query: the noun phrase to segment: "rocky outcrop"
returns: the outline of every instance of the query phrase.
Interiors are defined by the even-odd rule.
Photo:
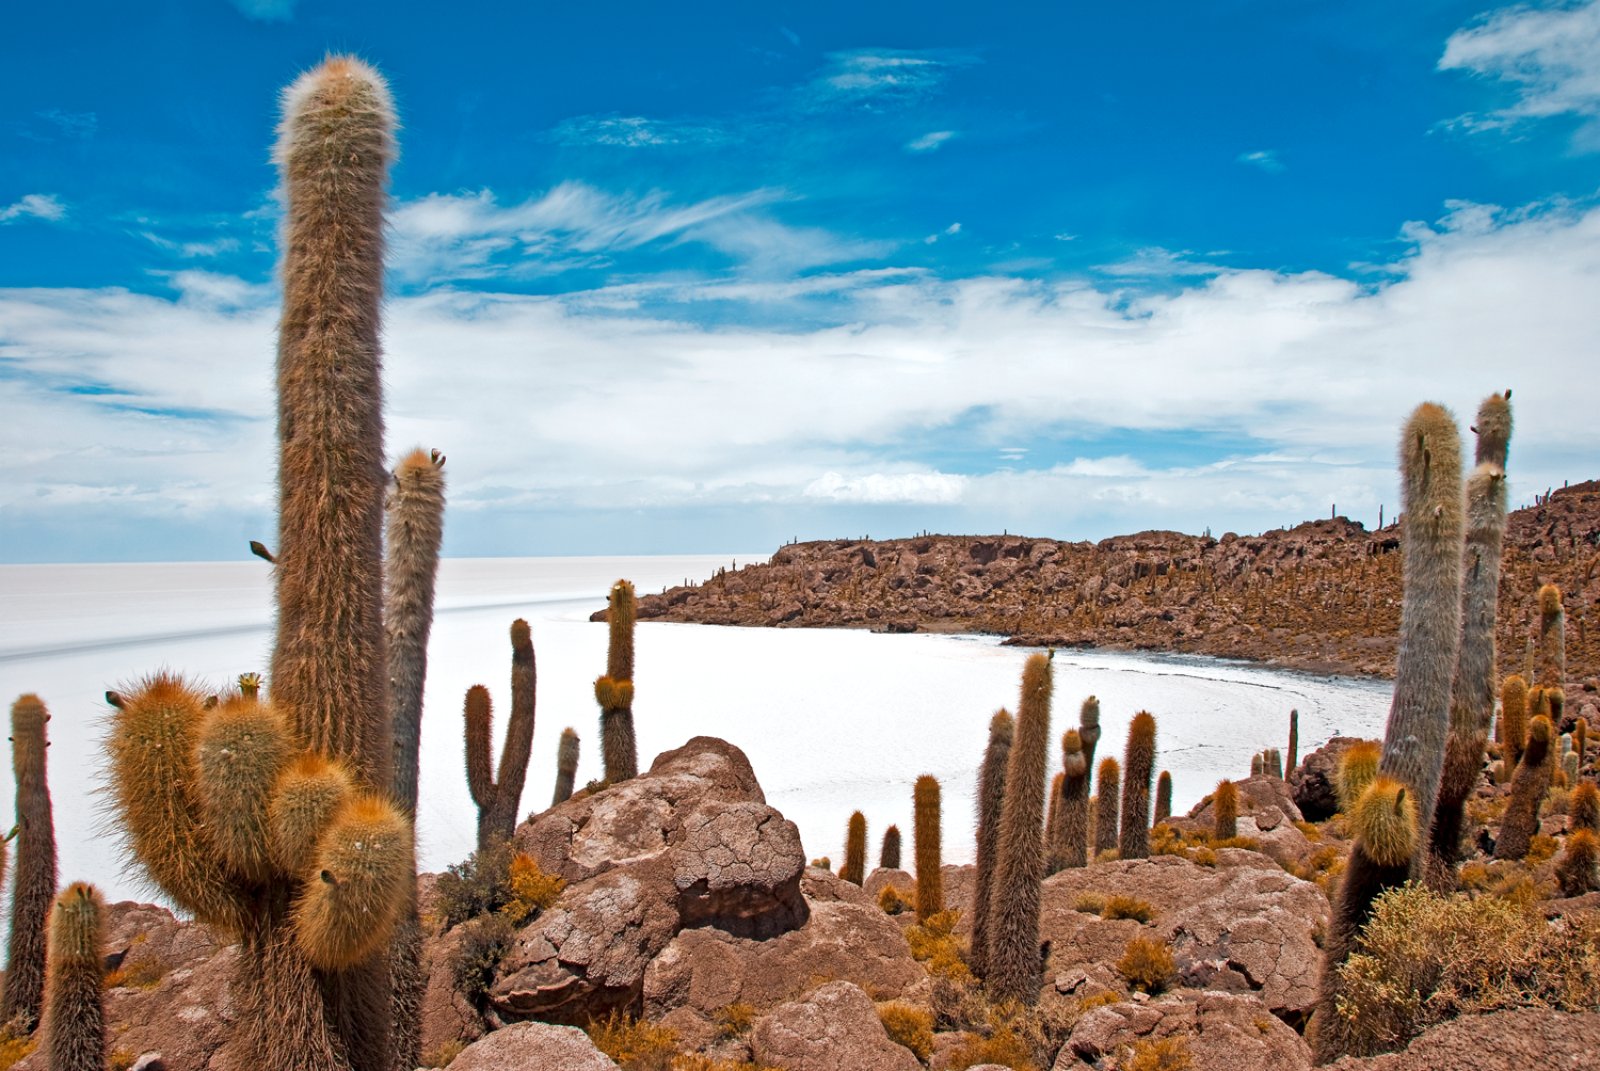
[[[1316,822],[1325,821],[1338,811],[1336,780],[1338,767],[1346,751],[1361,742],[1361,738],[1337,736],[1307,755],[1289,777],[1289,784],[1293,798],[1306,820]]]
[[[1171,651],[1250,659],[1319,672],[1392,675],[1398,634],[1401,582],[1398,526],[1372,531],[1341,516],[1250,536],[1209,537],[1156,530],[1089,543],[1016,536],[930,536],[882,541],[836,540],[789,544],[769,560],[638,600],[639,619],[791,627],[850,626],[895,631],[929,630],[998,633],[1024,644]],[[1535,590],[1546,579],[1562,586],[1571,608],[1600,602],[1600,572],[1590,568],[1600,539],[1600,484],[1590,482],[1565,488],[1508,518],[1497,634],[1501,675],[1519,668]],[[1569,627],[1567,656],[1571,680],[1600,676],[1600,630]]]
[[[517,829],[516,844],[548,871],[572,881],[557,903],[518,933],[490,991],[491,1004],[501,1016],[573,1023],[639,1003],[647,966],[684,929],[711,926],[734,936],[758,939],[774,937],[804,925],[810,911],[800,888],[805,859],[796,827],[767,805],[747,760],[739,749],[721,740],[698,736],[681,748],[662,754],[645,775],[552,808]]]
[[[1463,1018],[1437,1026],[1412,1041],[1404,1052],[1365,1058],[1347,1057],[1327,1066],[1330,1071],[1522,1071],[1526,1069],[1589,1068],[1597,1066],[1595,1037],[1600,1036],[1600,1013],[1577,1014],[1543,1010],[1516,1010]]]
[[[455,1071],[617,1071],[617,1064],[598,1050],[583,1031],[574,1027],[536,1023],[518,1023],[497,1031],[464,1049],[449,1065]]]
[[[922,1065],[909,1050],[889,1039],[871,999],[858,985],[840,980],[819,987],[800,1000],[781,1005],[757,1022],[751,1035],[751,1047],[756,1063],[792,1071],[920,1071]]]
[[[1229,993],[1181,991],[1149,1002],[1125,1002],[1093,1009],[1076,1024],[1054,1065],[1054,1071],[1085,1071],[1122,1064],[1138,1047],[1164,1043],[1187,1054],[1188,1064],[1170,1063],[1164,1066],[1184,1066],[1193,1071],[1308,1071],[1312,1064],[1311,1053],[1303,1038],[1272,1014],[1258,998]]]

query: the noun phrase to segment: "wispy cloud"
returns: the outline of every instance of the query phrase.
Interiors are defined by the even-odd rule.
[[[906,144],[906,149],[912,152],[923,153],[937,150],[947,142],[957,136],[956,131],[943,130],[926,133],[912,140]]]
[[[230,4],[249,19],[260,21],[288,21],[292,19],[297,0],[229,0]]]
[[[1286,169],[1286,165],[1279,159],[1276,150],[1258,150],[1241,153],[1236,158],[1236,162],[1255,167],[1272,174],[1283,173]]]
[[[958,68],[978,62],[973,54],[951,50],[930,50],[862,49],[828,54],[826,65],[816,75],[802,96],[811,104],[821,106],[850,106],[874,110],[913,102],[929,96]]]
[[[21,219],[32,218],[47,221],[59,221],[66,216],[66,207],[57,196],[50,194],[27,194],[8,206],[0,207],[0,224],[11,223]]]
[[[1147,278],[1179,278],[1215,275],[1229,270],[1225,266],[1192,259],[1193,254],[1186,250],[1174,251],[1159,247],[1146,247],[1138,250],[1132,255],[1121,260],[1096,266],[1096,270],[1111,276]]]
[[[949,504],[959,502],[968,479],[962,476],[939,472],[872,473],[847,477],[831,470],[809,483],[802,492],[804,497],[859,504]]]
[[[931,245],[936,243],[943,237],[953,237],[961,232],[962,226],[960,222],[954,222],[947,227],[942,231],[926,236],[923,240],[925,244]]]
[[[1527,120],[1569,115],[1582,119],[1581,137],[1587,148],[1600,149],[1600,0],[1552,6],[1518,6],[1501,9],[1452,34],[1437,65],[1443,70],[1462,70],[1505,83],[1514,91],[1513,103],[1485,113],[1460,116],[1455,123],[1476,130],[1505,129]]]
[[[552,138],[561,144],[574,145],[598,145],[631,148],[642,148],[687,145],[703,146],[723,143],[734,139],[732,132],[722,125],[709,121],[652,119],[638,116],[579,116],[563,120],[552,131]]]

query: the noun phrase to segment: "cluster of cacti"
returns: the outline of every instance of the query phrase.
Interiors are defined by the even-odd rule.
[[[573,794],[579,758],[580,744],[578,735],[572,727],[565,727],[560,735],[557,753],[557,771],[552,806],[565,802]]]
[[[1125,751],[1125,764],[1122,788],[1118,849],[1120,859],[1136,859],[1149,857],[1150,800],[1155,754],[1156,721],[1148,711],[1140,711],[1131,721]]]
[[[1101,760],[1097,771],[1098,793],[1095,800],[1093,843],[1093,858],[1104,852],[1117,848],[1119,837],[1119,812],[1121,771],[1120,766],[1115,758],[1109,756]]]
[[[634,632],[636,616],[636,598],[634,586],[626,580],[618,580],[611,589],[608,598],[609,649],[606,674],[595,681],[595,695],[601,709],[600,742],[606,781],[612,784],[638,776],[637,748],[632,711],[634,688]]]
[[[1530,723],[1524,751],[1513,775],[1511,793],[1495,844],[1495,858],[1505,860],[1520,860],[1526,855],[1533,836],[1538,832],[1538,811],[1551,784],[1555,764],[1554,755],[1555,733],[1550,718],[1538,714]]]
[[[925,774],[918,777],[913,788],[913,818],[914,860],[916,868],[917,921],[924,921],[943,910],[941,804],[941,786],[935,777]]]
[[[867,843],[867,824],[865,816],[861,811],[854,811],[847,822],[847,833],[844,864],[840,872],[840,878],[858,886],[863,885],[865,880],[866,849]]]
[[[1014,721],[1010,712],[1003,708],[993,714],[989,725],[988,740],[978,778],[974,905],[970,951],[970,963],[974,974],[981,979],[987,975],[989,914],[987,910],[1006,787],[1006,777],[1014,733]]]
[[[88,884],[75,883],[67,887],[55,901],[49,924],[49,964],[43,1032],[51,1071],[106,1071],[108,1051],[103,993],[104,975],[104,904],[98,891]]]
[[[897,825],[890,824],[885,831],[881,842],[879,866],[885,869],[899,869],[901,862],[901,834]]]
[[[478,847],[481,852],[492,840],[509,838],[514,830],[526,776],[535,725],[536,665],[528,622],[519,618],[509,628],[512,651],[511,710],[497,770],[492,761],[492,702],[487,688],[477,684],[468,689],[464,708],[467,777],[470,793],[478,809]]]
[[[269,702],[241,693],[208,710],[203,696],[171,676],[154,676],[121,697],[109,742],[112,794],[133,850],[151,876],[179,906],[241,941],[235,992],[239,1054],[246,1063],[303,1071],[391,1071],[394,1049],[388,940],[395,921],[410,901],[413,871],[411,822],[394,802],[394,733],[383,617],[384,466],[379,334],[386,174],[394,152],[394,116],[387,87],[377,73],[355,59],[336,56],[288,89],[278,154],[285,185],[284,309],[279,329],[279,548],[276,554],[277,624]]]
[[[1339,886],[1325,950],[1319,999],[1309,1034],[1318,1061],[1332,1061],[1342,1050],[1345,1042],[1337,1021],[1342,968],[1378,894],[1413,877],[1423,853],[1414,850],[1430,829],[1444,763],[1451,689],[1459,651],[1465,523],[1459,434],[1452,416],[1443,408],[1426,402],[1414,411],[1401,434],[1400,450],[1402,506],[1403,598],[1394,690],[1377,779],[1370,783],[1350,813],[1355,839]],[[1412,854],[1398,859],[1391,852],[1403,842],[1413,846]]]
[[[11,1025],[18,1034],[30,1033],[37,1026],[44,997],[47,955],[47,921],[56,892],[57,861],[52,808],[46,773],[48,711],[37,695],[20,696],[11,707],[11,735],[16,793],[17,842],[5,976],[0,999],[0,1025]]]
[[[1230,840],[1237,837],[1238,801],[1238,790],[1236,784],[1229,780],[1223,780],[1217,787],[1213,796],[1213,837],[1218,840]]]
[[[1283,780],[1284,772],[1282,752],[1275,748],[1268,748],[1262,753],[1263,763],[1262,774]]]
[[[1155,808],[1152,825],[1158,825],[1171,817],[1172,799],[1172,779],[1169,771],[1163,770],[1158,777],[1157,783]]]
[[[1039,919],[1040,885],[1044,876],[1042,829],[1050,737],[1052,680],[1051,657],[1035,653],[1025,662],[1013,742],[1007,766],[999,835],[995,849],[994,876],[986,904],[975,904],[975,909],[989,913],[985,988],[994,1002],[1012,1000],[1031,1005],[1037,1001],[1043,967],[1039,950]]]

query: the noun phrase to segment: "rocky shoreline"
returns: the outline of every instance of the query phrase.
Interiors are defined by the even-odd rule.
[[[1017,536],[923,536],[909,539],[816,541],[784,545],[769,560],[639,599],[639,619],[742,626],[869,628],[889,632],[927,631],[992,633],[1020,645],[1163,651],[1243,659],[1322,674],[1393,676],[1402,590],[1399,525],[1372,531],[1343,517],[1247,536],[1227,533],[1217,538],[1154,530],[1090,543]],[[1523,670],[1528,638],[1539,622],[1533,595],[1542,583],[1556,583],[1566,595],[1569,681],[1586,682],[1600,675],[1600,615],[1600,481],[1567,486],[1508,517],[1497,628],[1499,676]]]

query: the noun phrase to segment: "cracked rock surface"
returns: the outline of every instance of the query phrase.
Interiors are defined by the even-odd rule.
[[[1181,991],[1147,1003],[1126,1002],[1095,1009],[1078,1022],[1056,1060],[1053,1071],[1079,1071],[1104,1065],[1108,1059],[1123,1060],[1139,1044],[1177,1037],[1190,1056],[1189,1071],[1307,1071],[1311,1066],[1311,1052],[1301,1036],[1269,1012],[1259,998],[1229,993]]]
[[[757,1022],[752,1032],[751,1047],[756,1063],[795,1071],[921,1071],[922,1065],[910,1050],[890,1040],[869,997],[858,985],[840,980],[823,985],[800,1000],[782,1004]]]

